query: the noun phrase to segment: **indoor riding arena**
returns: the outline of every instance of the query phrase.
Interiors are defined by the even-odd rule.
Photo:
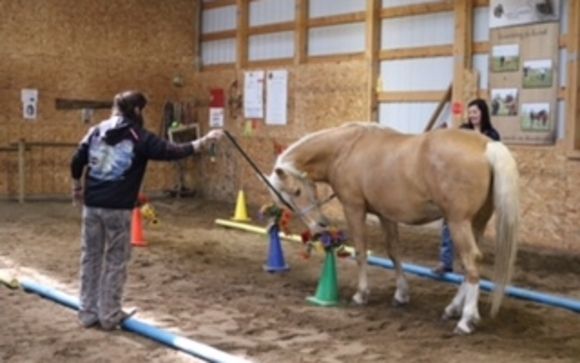
[[[0,0],[0,362],[224,362],[287,363],[462,362],[479,363],[580,362],[580,0],[50,0],[36,1]]]

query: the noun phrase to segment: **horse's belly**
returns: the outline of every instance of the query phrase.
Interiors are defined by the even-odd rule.
[[[394,208],[383,209],[382,214],[389,219],[398,222],[412,225],[425,224],[436,220],[442,218],[441,209],[435,204],[431,202],[426,202],[424,203],[411,203],[399,204]]]

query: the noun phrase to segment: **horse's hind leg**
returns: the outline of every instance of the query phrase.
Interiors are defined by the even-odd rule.
[[[408,283],[404,274],[399,256],[399,240],[398,227],[397,223],[381,218],[380,219],[385,234],[385,238],[388,256],[393,261],[396,277],[396,291],[393,300],[393,304],[396,306],[406,305],[410,300],[409,288]]]
[[[466,272],[466,280],[460,287],[457,294],[449,306],[446,307],[444,317],[456,315],[458,309],[461,309],[461,318],[456,327],[455,332],[459,334],[468,334],[473,332],[475,325],[479,322],[480,318],[478,309],[479,289],[479,270],[476,262],[481,258],[481,253],[476,244],[472,229],[471,221],[463,221],[461,222],[449,221],[449,225],[452,235]]]
[[[367,254],[365,230],[365,224],[366,212],[364,207],[345,205],[344,210],[345,217],[349,228],[350,234],[354,243],[356,251],[356,260],[359,268],[358,281],[358,288],[352,299],[353,302],[358,305],[363,305],[367,303],[369,294],[367,271]]]

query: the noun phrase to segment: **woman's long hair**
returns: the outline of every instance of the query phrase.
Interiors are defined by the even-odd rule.
[[[112,111],[114,115],[119,115],[132,121],[142,126],[143,124],[143,118],[141,113],[139,114],[135,114],[135,108],[139,109],[141,112],[147,104],[147,100],[143,93],[136,91],[126,91],[116,95],[114,98],[113,107]]]
[[[489,111],[486,101],[482,99],[476,99],[469,102],[468,107],[475,106],[480,110],[481,114],[481,121],[480,126],[482,134],[483,133],[488,130],[493,129],[490,118]],[[468,124],[470,128],[474,128],[474,126],[469,118],[468,120]]]

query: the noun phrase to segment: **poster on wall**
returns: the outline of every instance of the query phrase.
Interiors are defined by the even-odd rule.
[[[35,120],[37,117],[38,89],[21,89],[21,99],[23,110],[23,118],[26,120]]]
[[[287,112],[288,90],[288,71],[284,70],[276,70],[274,71],[268,71],[266,85],[266,124],[273,125],[287,125]]]
[[[556,138],[557,114],[557,98],[559,90],[558,74],[559,50],[558,52],[559,23],[542,23],[530,25],[492,29],[490,33],[490,67],[493,71],[489,73],[490,107],[492,122],[501,135],[503,142],[513,144],[533,144],[538,145],[553,144]],[[517,57],[519,65],[514,71],[515,65],[507,62],[515,63]]]
[[[519,49],[519,44],[508,44],[506,45],[498,45],[492,47],[492,57],[491,68],[492,72],[509,72],[518,71],[520,62]]]
[[[264,71],[249,71],[245,72],[244,93],[244,117],[247,119],[262,119],[264,116],[263,107],[264,109],[263,100],[264,76]]]
[[[560,10],[560,0],[490,0],[490,5],[489,24],[490,28],[495,28],[543,22],[558,21]]]

